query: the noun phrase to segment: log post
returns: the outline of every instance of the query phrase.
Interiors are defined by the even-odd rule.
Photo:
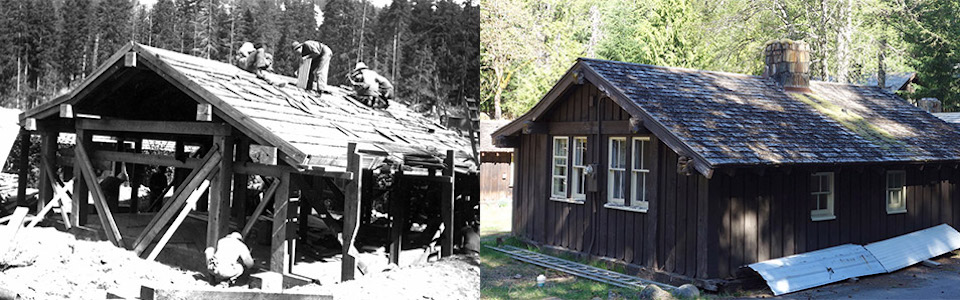
[[[129,184],[131,188],[130,203],[130,212],[135,214],[139,213],[139,190],[141,185],[144,165],[140,164],[133,164],[132,170],[132,174],[130,174],[130,180]],[[138,154],[142,154],[142,139],[134,139],[134,152]]]
[[[444,182],[442,187],[441,202],[441,213],[445,227],[443,232],[441,248],[441,257],[447,257],[453,255],[454,235],[455,230],[454,221],[455,210],[454,199],[455,154],[455,150],[448,150],[444,161],[445,165],[443,172],[444,177],[450,182]]]
[[[73,180],[74,180],[73,187],[72,217],[74,222],[73,226],[82,226],[86,225],[89,211],[88,201],[89,191],[83,175],[82,174],[80,165],[78,155],[74,155]],[[77,128],[75,141],[74,152],[77,153],[77,148],[89,138],[92,143],[92,136],[85,133],[85,129]]]
[[[395,174],[390,193],[390,216],[392,220],[391,225],[391,231],[390,235],[391,241],[389,256],[390,263],[399,265],[399,258],[402,251],[402,246],[403,234],[406,229],[406,212],[408,204],[406,192],[402,185],[403,177],[403,172],[401,167]]]
[[[249,175],[245,174],[235,173],[233,176],[233,200],[231,201],[233,217],[237,218],[239,224],[246,224],[246,210],[248,199],[247,197],[248,191],[247,187],[248,183]],[[238,164],[249,161],[250,159],[249,153],[250,145],[250,140],[241,136],[236,144],[236,155],[234,161]]]
[[[291,176],[289,172],[285,172],[278,178],[279,184],[274,195],[274,209],[272,233],[270,265],[270,271],[283,274],[290,273],[288,262],[290,254],[286,252],[288,247],[286,235],[287,231],[286,227],[287,222],[290,186],[290,178]]]
[[[37,206],[39,211],[46,205],[47,201],[50,201],[54,199],[54,184],[57,184],[49,179],[52,177],[47,175],[48,171],[56,172],[57,168],[55,165],[43,166],[42,165],[48,162],[52,164],[56,164],[57,137],[59,133],[55,131],[45,130],[41,132],[41,151],[40,155],[42,155],[39,179],[39,196]],[[54,177],[59,176],[55,173],[51,175]]]
[[[30,132],[21,128],[20,133],[20,150],[19,161],[18,184],[18,191],[17,196],[18,202],[18,206],[27,206],[26,192],[30,172],[29,155],[31,145]]]
[[[207,247],[212,247],[216,248],[217,241],[228,233],[230,221],[230,200],[233,174],[232,169],[232,164],[234,156],[234,142],[232,136],[214,136],[213,142],[217,147],[223,151],[217,167],[219,170],[212,181],[208,198],[208,215],[207,238]]]
[[[353,245],[356,239],[356,234],[359,228],[362,181],[362,175],[360,163],[361,159],[360,155],[356,152],[356,143],[349,143],[347,155],[348,159],[347,164],[347,171],[353,173],[353,179],[347,183],[345,191],[342,242],[342,257],[341,282],[354,279],[357,266],[357,252]]]

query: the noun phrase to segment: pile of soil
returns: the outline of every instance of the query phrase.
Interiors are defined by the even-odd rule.
[[[58,298],[81,299],[104,299],[107,291],[126,294],[139,295],[140,286],[144,284],[174,285],[183,287],[198,286],[209,286],[197,273],[138,258],[134,252],[113,246],[110,242],[77,240],[73,235],[50,228],[21,228],[12,249],[0,257],[0,285],[17,293],[27,299],[47,299]]]
[[[390,299],[479,299],[480,295],[479,287],[480,281],[479,256],[453,256],[427,264],[410,266],[365,276],[352,281],[336,284],[319,286],[313,285],[298,287],[288,290],[294,292],[329,295],[333,295],[335,299],[373,299],[377,300]]]

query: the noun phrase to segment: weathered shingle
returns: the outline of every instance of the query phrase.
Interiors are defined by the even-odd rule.
[[[662,67],[601,60],[581,59],[583,63],[611,84],[714,166],[730,165],[813,163],[902,162],[960,160],[960,133],[943,121],[890,93],[875,87],[813,81],[810,85],[811,93],[788,93],[771,80],[757,76]]]

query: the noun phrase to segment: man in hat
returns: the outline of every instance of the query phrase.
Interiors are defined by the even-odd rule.
[[[327,80],[330,61],[332,57],[332,52],[330,48],[324,44],[313,40],[309,40],[302,43],[295,41],[292,42],[293,49],[303,58],[313,58],[309,70],[309,77],[307,83],[306,89],[310,90],[321,91],[325,89],[327,85]],[[298,74],[300,77],[304,74]]]
[[[218,240],[216,249],[209,247],[205,250],[205,254],[207,262],[207,267],[210,275],[209,279],[212,284],[217,284],[222,281],[227,281],[231,286],[249,268],[253,267],[254,263],[250,251],[244,243],[239,232],[234,232]]]
[[[358,99],[364,102],[369,106],[376,108],[385,108],[389,106],[389,99],[393,99],[393,86],[387,79],[376,72],[368,68],[366,64],[362,62],[358,62],[350,77],[355,92]]]
[[[256,46],[252,43],[248,42],[244,42],[235,57],[235,65],[249,72],[254,73],[257,77],[266,81],[272,85],[284,86],[287,83],[268,77],[265,71],[272,71],[273,56],[265,51],[265,47],[261,44]]]

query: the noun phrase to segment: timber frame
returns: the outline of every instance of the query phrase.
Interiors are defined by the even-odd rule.
[[[101,227],[112,244],[129,249],[150,260],[154,260],[193,209],[207,210],[206,246],[216,248],[219,239],[235,229],[246,238],[260,215],[272,204],[269,271],[290,275],[295,259],[297,240],[305,238],[306,220],[312,212],[325,213],[327,209],[319,197],[325,192],[340,196],[344,207],[342,234],[342,281],[355,278],[358,251],[354,245],[361,225],[364,173],[374,174],[363,161],[387,154],[363,147],[356,142],[345,142],[347,167],[308,164],[310,156],[222,100],[138,44],[129,44],[116,53],[73,91],[20,115],[23,154],[29,153],[32,133],[40,136],[41,154],[38,210],[41,218],[50,211],[54,203],[73,202],[72,211],[60,211],[66,227],[87,226],[88,201],[92,200]],[[150,165],[176,168],[174,179],[168,187],[174,192],[135,238],[120,231],[106,196],[99,183],[97,171],[105,165],[122,165],[134,171],[132,199],[138,199],[139,170]],[[396,182],[424,180],[442,183],[441,204],[444,225],[441,256],[452,255],[455,230],[454,209],[457,151],[436,152],[436,157],[444,157],[442,164],[395,163],[389,168],[376,168],[381,173],[393,173]],[[142,102],[164,101],[171,110],[157,113],[157,117],[136,112],[136,108],[106,107],[100,102],[119,97],[138,97],[140,91],[130,94],[129,84],[138,80],[146,81],[146,86],[164,85],[144,93],[152,95]],[[397,264],[407,215],[401,192],[391,194],[392,231],[389,261]],[[250,216],[246,207],[253,199],[247,199],[247,180],[251,174],[270,178],[262,199]],[[175,155],[149,154],[143,150],[146,139],[174,141]],[[273,162],[257,161],[251,158],[251,147],[256,145],[273,151]],[[58,135],[75,134],[76,146],[58,151]],[[116,139],[116,149],[106,149],[94,142],[94,135]],[[73,191],[67,191],[58,172],[68,178],[72,170],[74,180]],[[132,201],[128,213],[149,211]],[[21,180],[19,199],[24,204],[26,180]],[[191,157],[185,152],[186,146],[198,146],[199,150]],[[293,190],[300,190],[300,198],[290,199]],[[31,166],[21,166],[22,179]],[[240,226],[231,229],[231,219]],[[125,148],[128,143],[133,143],[133,149]]]

